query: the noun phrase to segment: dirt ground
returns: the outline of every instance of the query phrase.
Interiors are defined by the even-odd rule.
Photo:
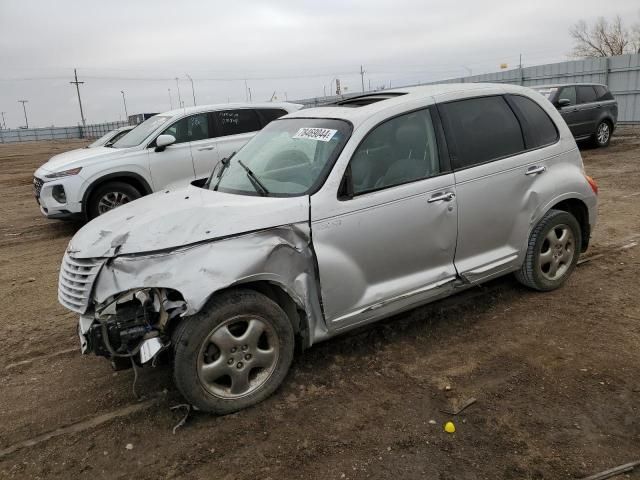
[[[114,373],[105,359],[80,355],[75,330],[77,318],[57,303],[57,274],[63,250],[79,225],[43,219],[32,196],[31,173],[52,155],[82,145],[78,142],[48,142],[0,146],[0,200],[3,206],[0,227],[0,285],[3,303],[0,313],[0,478],[80,478],[359,479],[575,479],[640,458],[640,244],[640,195],[640,129],[621,129],[608,149],[582,148],[586,169],[600,184],[599,222],[586,257],[599,255],[580,266],[564,288],[544,295],[527,290],[510,277],[324,343],[297,356],[287,380],[274,396],[254,408],[221,418],[193,412],[184,426],[172,432],[185,410],[169,410],[182,401],[165,366],[143,369],[135,389],[147,399],[138,403],[132,393],[133,370]],[[456,417],[442,412],[473,397],[478,401]],[[444,433],[442,425],[452,419],[458,428],[454,434]],[[640,479],[640,470],[626,476]]]

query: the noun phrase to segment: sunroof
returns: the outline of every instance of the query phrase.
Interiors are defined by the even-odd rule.
[[[339,101],[330,105],[336,106],[357,107],[364,106],[378,102],[394,98],[406,94],[405,92],[387,92],[389,93],[369,94],[351,98]]]

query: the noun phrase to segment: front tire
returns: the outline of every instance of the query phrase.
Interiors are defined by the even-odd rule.
[[[594,135],[593,140],[595,147],[605,147],[609,145],[611,137],[612,129],[611,124],[607,121],[603,119],[598,125],[596,129],[596,133]]]
[[[201,410],[220,415],[228,414],[256,404],[267,398],[277,389],[284,379],[292,362],[294,350],[294,333],[290,320],[280,306],[264,295],[250,290],[234,290],[215,296],[201,312],[183,320],[173,335],[174,355],[174,380],[177,387],[189,403]]]
[[[521,283],[533,289],[541,291],[549,291],[560,287],[572,273],[577,263],[582,243],[582,233],[579,224],[573,215],[567,212],[558,210],[551,210],[537,223],[530,236],[524,262],[520,270],[516,272],[516,279]]]
[[[107,182],[96,189],[92,194],[88,203],[88,218],[92,219],[124,204],[128,203],[141,197],[143,195],[137,189],[128,183],[120,182]]]

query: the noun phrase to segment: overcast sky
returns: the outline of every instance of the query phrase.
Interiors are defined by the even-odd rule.
[[[620,15],[630,23],[639,21],[639,0],[568,0],[506,1],[482,0],[438,1],[412,0],[314,1],[290,0],[266,2],[231,1],[122,0],[100,1],[0,0],[0,111],[4,111],[8,128],[25,124],[20,99],[27,99],[29,126],[76,125],[80,118],[75,87],[69,84],[77,67],[86,120],[91,124],[125,118],[121,90],[125,91],[128,113],[160,112],[178,104],[177,76],[182,99],[188,107],[194,102],[187,74],[193,77],[197,104],[245,101],[245,81],[251,90],[253,100],[268,101],[274,93],[279,100],[321,96],[337,76],[349,92],[361,90],[360,65],[365,69],[365,86],[400,85],[463,76],[470,68],[474,74],[498,70],[501,62],[515,68],[521,52],[525,66],[566,60],[573,47],[567,29],[579,19],[591,21],[600,16]]]

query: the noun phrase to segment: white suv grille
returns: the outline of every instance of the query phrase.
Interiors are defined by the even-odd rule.
[[[65,253],[60,270],[58,292],[58,298],[60,303],[67,308],[82,314],[86,312],[93,284],[96,276],[105,260],[89,259],[76,259]]]

